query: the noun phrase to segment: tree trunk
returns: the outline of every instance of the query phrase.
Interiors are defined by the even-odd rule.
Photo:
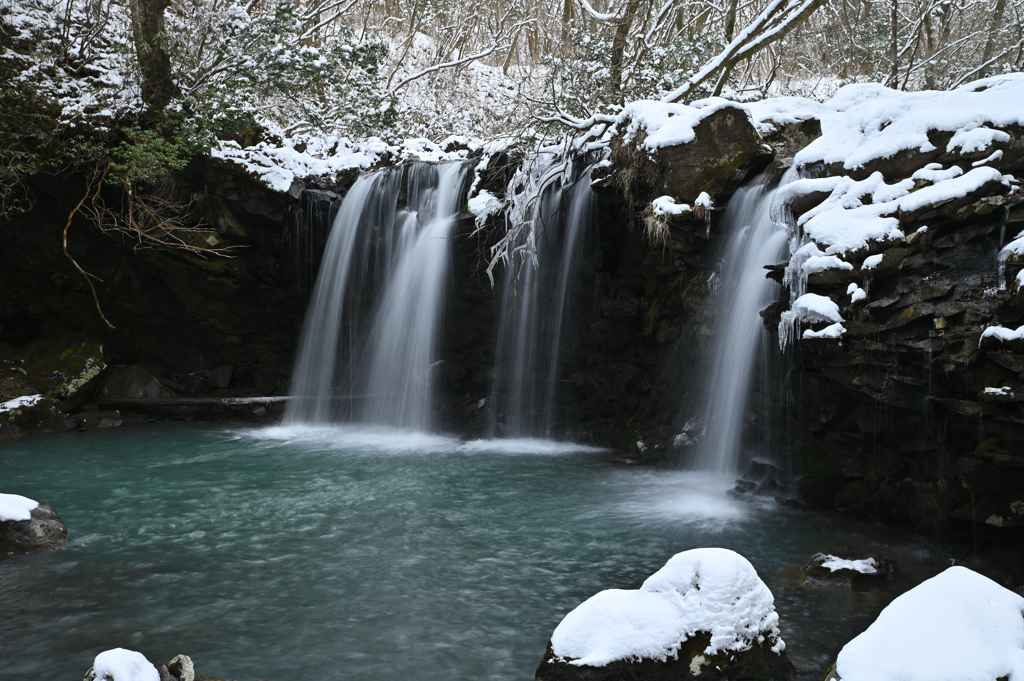
[[[891,58],[891,68],[889,77],[886,85],[894,89],[898,88],[898,0],[891,0],[891,34],[890,38]]]
[[[735,28],[738,0],[731,0],[725,18],[725,24],[724,28],[725,36],[725,43],[728,44],[733,40]]]
[[[982,65],[986,64],[993,56],[995,45],[995,39],[999,31],[1006,4],[1005,0],[997,0],[994,10],[982,59]],[[983,66],[976,75],[978,79],[985,77],[988,70],[988,66]]]
[[[170,57],[165,48],[166,36],[165,32],[164,11],[170,4],[170,0],[130,0],[134,41],[142,77],[142,98],[149,107],[158,110],[162,109],[180,92],[172,78]]]
[[[610,72],[612,95],[617,103],[624,104],[624,95],[622,89],[622,80],[623,62],[625,50],[634,18],[640,6],[642,0],[629,0],[622,17],[618,21],[613,39]]]

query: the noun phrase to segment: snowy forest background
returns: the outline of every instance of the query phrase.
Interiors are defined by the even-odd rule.
[[[790,94],[823,101],[848,82],[879,82],[900,90],[948,89],[984,75],[1020,70],[1024,59],[1024,0],[595,0],[513,0],[483,3],[472,0],[6,0],[0,6],[0,205],[4,214],[27,207],[20,179],[34,173],[78,170],[90,178],[90,187],[118,186],[130,196],[221,143],[337,151],[339,140],[376,139],[391,143],[407,138],[547,139],[564,134],[599,136],[626,102],[644,98],[686,102],[712,95],[743,101]],[[161,222],[160,239],[173,241],[175,207],[152,201],[116,210],[85,200],[95,221],[146,233],[146,220]]]

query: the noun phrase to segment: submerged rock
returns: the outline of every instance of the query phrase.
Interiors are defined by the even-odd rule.
[[[45,503],[40,503],[29,511],[28,519],[7,519],[13,516],[0,513],[0,554],[16,551],[28,551],[37,549],[65,545],[67,536],[67,528],[53,507]],[[15,495],[0,495],[2,497]]]
[[[895,569],[893,561],[877,557],[871,557],[863,559],[846,559],[818,552],[803,568],[800,575],[801,583],[807,586],[852,586],[856,587],[883,580]]]
[[[704,679],[737,681],[752,680],[786,680],[794,678],[795,670],[785,653],[785,644],[781,639],[772,595],[745,557],[725,549],[693,549],[676,555],[637,590],[608,590],[596,594],[567,615],[554,632],[535,677],[538,681]]]

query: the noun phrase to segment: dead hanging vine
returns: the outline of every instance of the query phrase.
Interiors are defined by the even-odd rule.
[[[116,328],[104,314],[94,282],[103,282],[101,278],[83,269],[68,250],[68,234],[76,215],[82,214],[103,233],[118,232],[134,240],[133,250],[144,248],[172,249],[185,252],[205,258],[211,255],[227,258],[237,246],[217,247],[214,235],[216,231],[192,219],[194,201],[184,203],[167,196],[156,194],[137,194],[129,183],[115,180],[114,184],[123,190],[123,205],[117,209],[109,207],[103,197],[103,188],[112,184],[110,180],[111,162],[97,163],[94,173],[87,176],[85,193],[70,212],[62,234],[63,253],[87,283],[98,313],[108,328]]]

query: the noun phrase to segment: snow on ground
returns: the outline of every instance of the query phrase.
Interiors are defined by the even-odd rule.
[[[611,589],[596,594],[568,614],[556,628],[551,639],[554,655],[578,666],[604,666],[616,660],[654,659],[663,661],[675,655],[681,642],[698,632],[710,632],[711,640],[704,653],[710,655],[723,651],[741,651],[749,649],[754,642],[772,641],[774,652],[781,652],[785,645],[779,636],[778,619],[772,594],[746,559],[731,550],[716,548],[701,548],[676,554],[636,590]]]
[[[23,496],[11,494],[6,494],[0,493],[0,522],[7,521],[23,521],[31,519],[31,511],[38,507],[38,502]]]
[[[875,574],[877,571],[877,563],[873,558],[869,558],[860,560],[847,560],[831,555],[827,555],[825,561],[820,565],[833,572],[841,570],[852,570],[864,574]]]
[[[999,678],[1024,679],[1024,598],[1000,586],[992,580],[963,567],[952,567],[895,599],[866,631],[847,644],[838,656],[836,671],[844,681],[992,681]]]
[[[24,407],[28,407],[33,406],[43,399],[43,395],[36,395],[24,396],[16,398],[0,403],[0,414],[18,409]]]

